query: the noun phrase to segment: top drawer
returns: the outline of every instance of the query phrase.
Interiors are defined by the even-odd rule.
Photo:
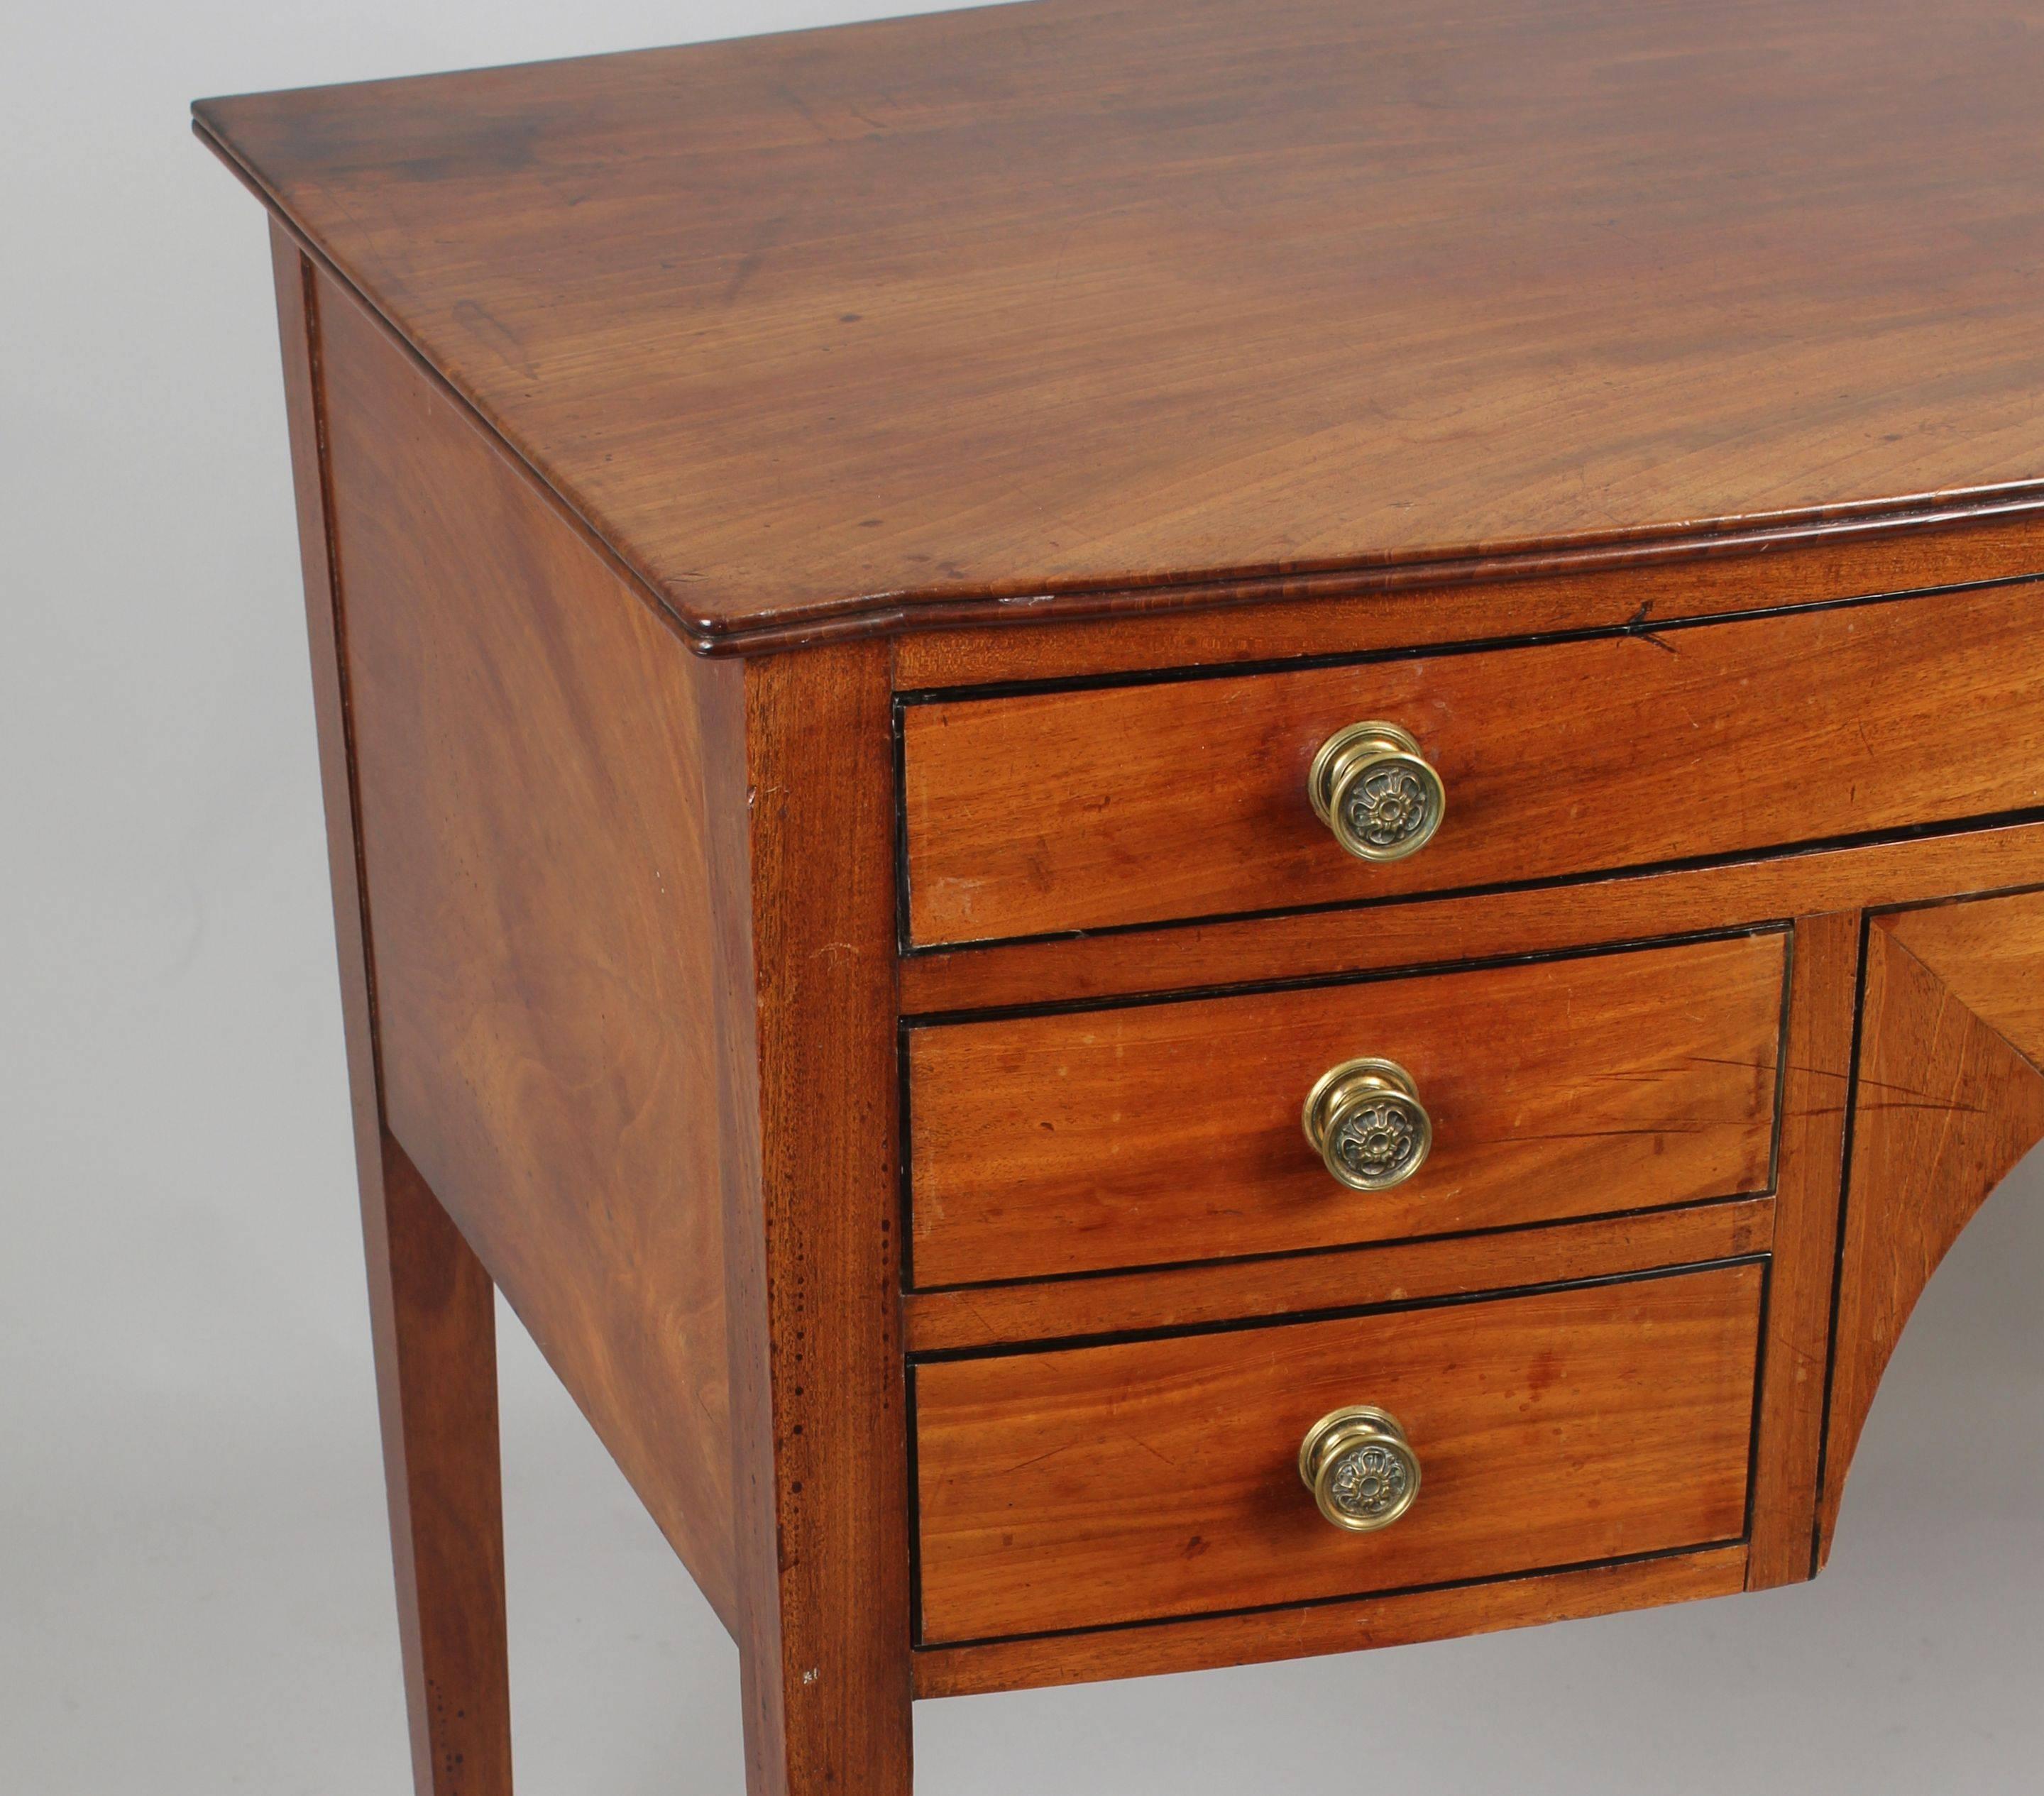
[[[2034,582],[1608,638],[1279,672],[908,705],[902,723],[909,936],[917,946],[993,940],[1576,876],[2021,810],[2044,802],[2044,646]],[[1406,858],[1373,862],[1345,852],[1308,801],[1308,777],[1321,743],[1347,725],[1377,720],[1404,729],[1442,780],[1446,812],[1433,838]]]

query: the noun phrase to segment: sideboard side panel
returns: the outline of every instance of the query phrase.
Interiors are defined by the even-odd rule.
[[[742,669],[696,658],[338,284],[321,279],[335,543],[345,573],[346,639],[388,1121],[728,1626],[736,1615],[720,1142],[730,1103],[721,1065],[714,915],[744,873],[717,859],[708,820],[709,783],[742,754]]]
[[[425,1796],[452,1789],[457,1766],[462,1796],[490,1796],[511,1789],[511,1738],[497,1387],[494,1292],[485,1269],[386,1128],[376,1033],[375,977],[357,842],[357,797],[345,677],[341,587],[329,535],[320,314],[311,264],[287,236],[272,225],[271,244],[310,652],[311,681],[327,833],[344,1042],[350,1088],[404,1679],[416,1790]]]

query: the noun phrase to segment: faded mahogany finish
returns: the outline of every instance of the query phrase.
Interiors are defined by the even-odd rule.
[[[1926,1281],[1989,1191],[2044,1131],[2044,342],[2031,273],[2044,251],[2044,37],[2001,0],[1633,9],[1610,0],[1453,0],[1448,9],[1047,1],[836,33],[203,104],[199,132],[270,205],[415,1778],[420,1796],[509,1796],[510,1718],[493,1314],[504,1291],[730,1630],[738,1653],[750,1796],[911,1796],[911,1700],[1435,1639],[1796,1582],[1822,1563],[1883,1370]],[[1447,824],[1409,861],[1352,861],[1312,814],[1304,772],[1327,734],[1370,716],[1409,729],[1447,780]],[[1434,1156],[1408,1184],[1370,1195],[1336,1184],[1299,1127],[1313,1079],[1364,1054],[1404,1065],[1435,1120]],[[1325,1410],[1376,1402],[1397,1414],[1425,1468],[1418,1505],[1381,1534],[1335,1531],[1297,1477],[1300,1436]]]
[[[1036,613],[1039,595],[1189,593],[1214,578],[1390,567],[1617,539],[1642,546],[1850,507],[1891,515],[1929,494],[2023,485],[2044,478],[2034,405],[2044,358],[2030,273],[2044,250],[2034,171],[2044,155],[2044,43],[2011,0],[1833,0],[1788,8],[1747,0],[1646,10],[1616,0],[1476,0],[1393,10],[1327,0],[1198,6],[1050,0],[845,30],[203,104],[201,126],[701,640],[740,647],[751,633]]]
[[[1281,1605],[1727,1542],[1743,1534],[1764,1272],[1748,1265],[1482,1303],[922,1365],[916,1374],[922,1637],[937,1644]],[[1358,1401],[1381,1406],[1402,1422],[1422,1463],[1421,1500],[1404,1520],[1377,1534],[1354,1537],[1333,1529],[1303,1495],[1297,1460],[1301,1437],[1323,1414]]]
[[[2044,589],[2025,584],[1951,597],[1934,607],[1900,602],[1476,654],[908,708],[903,721],[909,935],[916,945],[993,939],[1443,891],[1714,856],[2034,807],[2044,802]],[[1385,865],[1335,854],[1306,793],[1314,753],[1339,727],[1367,718],[1404,720],[1447,786],[1447,817],[1424,853]]]
[[[734,1614],[716,1036],[692,1024],[714,1001],[717,971],[706,929],[720,870],[706,854],[709,761],[740,749],[742,671],[667,653],[673,639],[531,494],[449,403],[417,378],[361,309],[323,281],[318,288],[334,540],[342,573],[367,905],[375,935],[378,1029],[388,1122],[594,1424],[721,1615]]]
[[[1770,1181],[1786,961],[1785,938],[1777,934],[1579,959],[917,1030],[909,1036],[915,1284],[936,1288],[1467,1232],[1764,1191]],[[1335,1181],[1301,1128],[1302,1103],[1320,1073],[1358,1054],[1390,1058],[1412,1074],[1434,1126],[1432,1152],[1415,1174],[1391,1190],[1358,1193]]]
[[[693,657],[353,302],[279,239],[283,319],[321,382],[317,428],[299,439],[330,488],[306,540],[336,568],[349,734],[332,815],[357,819],[335,861],[347,968],[350,914],[371,919],[376,979],[364,950],[350,985],[380,1055],[367,1100],[398,1136],[363,1158],[366,1188],[420,1788],[445,1796],[509,1790],[490,1277],[503,1289],[740,1643],[754,1790],[909,1789],[906,1452],[895,1263],[892,781],[885,651],[863,647],[746,667]],[[833,757],[830,779],[766,777],[801,740],[791,718],[867,742],[866,755]],[[315,616],[315,657],[337,635],[332,604]],[[800,969],[755,995],[760,965]]]

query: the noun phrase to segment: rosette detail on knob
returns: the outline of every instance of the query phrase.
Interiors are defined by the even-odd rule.
[[[1300,1475],[1324,1518],[1335,1527],[1356,1533],[1372,1532],[1392,1525],[1410,1510],[1420,1494],[1422,1468],[1402,1426],[1389,1413],[1372,1406],[1354,1406],[1335,1410],[1317,1422],[1304,1437],[1298,1455]]]
[[[1362,1057],[1340,1064],[1320,1076],[1306,1099],[1303,1119],[1304,1134],[1336,1180],[1353,1189],[1370,1192],[1389,1189],[1413,1176],[1428,1156],[1434,1140],[1431,1119],[1420,1099],[1412,1076],[1393,1061]]]
[[[1308,794],[1315,812],[1347,854],[1372,862],[1391,862],[1416,854],[1432,838],[1445,816],[1446,793],[1439,773],[1423,757],[1415,737],[1397,726],[1380,721],[1350,725],[1328,739],[1316,753],[1308,777]]]

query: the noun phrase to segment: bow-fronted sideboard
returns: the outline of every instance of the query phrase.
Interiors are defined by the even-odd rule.
[[[1788,1583],[1823,1563],[1882,1369],[1937,1262],[2044,1121],[2044,26],[2002,0],[1631,7],[1616,0],[1220,0],[1198,6],[1051,0],[815,33],[202,103],[196,127],[270,209],[417,1771],[421,1796],[508,1796],[511,1771],[491,1306],[505,1293],[736,1641],[754,1796],[908,1796],[912,1699],[1381,1646]]]

